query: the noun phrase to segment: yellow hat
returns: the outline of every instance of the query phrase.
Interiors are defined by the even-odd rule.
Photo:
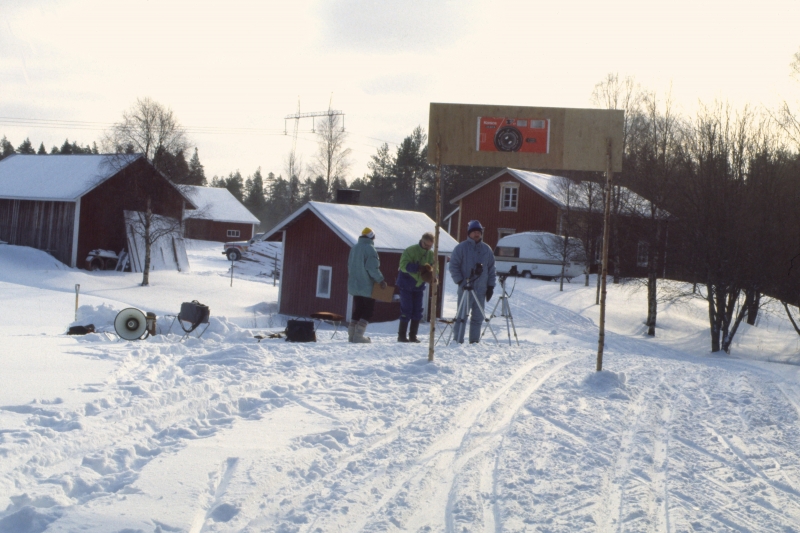
[[[369,227],[365,227],[360,235],[368,238],[373,239],[375,238],[375,235],[373,231]]]

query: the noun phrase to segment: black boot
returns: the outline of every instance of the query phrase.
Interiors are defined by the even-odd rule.
[[[417,335],[418,330],[420,321],[418,320],[412,320],[410,323],[409,338],[409,342],[416,343],[422,342],[418,340]]]
[[[401,319],[399,323],[399,328],[397,341],[405,343],[409,342],[409,339],[407,337],[408,321],[403,320]]]

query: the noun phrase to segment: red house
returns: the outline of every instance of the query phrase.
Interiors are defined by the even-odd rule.
[[[91,250],[102,249],[118,252],[127,247],[124,211],[146,211],[148,202],[153,213],[180,221],[185,207],[195,208],[194,204],[141,154],[109,154],[105,155],[12,155],[0,161],[0,239],[11,244],[31,247],[46,251],[62,262],[73,267],[85,267],[84,260]]]
[[[506,168],[450,201],[458,207],[444,218],[443,225],[459,241],[466,239],[465,230],[469,221],[477,219],[486,227],[484,241],[494,248],[500,238],[511,234],[528,231],[541,231],[564,235],[564,215],[569,207],[574,220],[580,219],[584,226],[590,221],[593,225],[593,243],[588,251],[598,254],[599,246],[597,242],[602,231],[602,215],[603,211],[602,186],[595,183],[594,198],[588,198],[587,189],[576,187],[567,197],[563,185],[565,178],[557,176],[522,170]],[[649,223],[647,218],[650,202],[622,186],[618,195],[620,199],[619,216],[616,221],[619,226],[620,263],[626,275],[642,275],[646,266],[641,262],[647,260],[647,242],[639,239],[642,226]],[[660,211],[661,216],[668,217],[668,213]]]
[[[348,261],[350,251],[365,227],[369,227],[376,233],[375,244],[381,262],[380,269],[389,285],[395,285],[401,254],[405,248],[418,242],[424,232],[434,232],[435,224],[425,213],[372,207],[314,202],[309,202],[265,234],[265,240],[282,241],[283,247],[278,312],[290,316],[309,316],[314,312],[327,311],[342,315],[349,321],[352,311],[352,297],[347,293]],[[445,257],[449,255],[457,243],[446,233],[440,232],[439,257],[440,286],[437,313],[441,316]],[[376,302],[373,322],[396,320],[400,316],[399,302],[386,303]],[[426,305],[425,316],[429,318],[427,307],[428,298],[425,298]]]
[[[185,193],[198,208],[194,210],[187,210],[184,216],[186,238],[223,242],[238,240],[249,240],[253,237],[255,228],[261,222],[250,211],[225,188],[215,187],[184,186]]]

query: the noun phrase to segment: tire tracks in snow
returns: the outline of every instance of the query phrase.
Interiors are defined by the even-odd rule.
[[[460,473],[475,458],[487,452],[492,444],[499,441],[515,415],[533,393],[549,378],[564,367],[581,357],[560,354],[554,356],[532,361],[520,369],[488,398],[476,400],[460,412],[453,424],[453,428],[430,444],[409,469],[391,480],[391,484],[382,488],[381,496],[370,509],[364,509],[362,520],[348,527],[352,530],[368,530],[374,525],[381,523],[388,527],[390,523],[399,529],[416,530],[422,527],[430,527],[431,514],[439,513],[441,524],[449,531],[453,530],[452,513],[455,499],[454,486]],[[372,493],[376,486],[372,485],[362,488],[361,494]],[[409,495],[423,506],[407,503]],[[543,374],[539,374],[540,367],[552,363]],[[514,400],[509,403],[505,397],[509,394],[514,394]],[[431,513],[430,509],[438,510]]]

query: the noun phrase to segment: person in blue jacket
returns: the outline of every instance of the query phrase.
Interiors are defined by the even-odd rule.
[[[452,279],[458,286],[458,308],[461,308],[462,299],[469,296],[464,290],[464,286],[468,280],[472,280],[473,291],[478,300],[470,299],[469,304],[462,316],[457,316],[454,326],[454,337],[458,343],[464,343],[467,316],[470,314],[469,343],[476,343],[480,341],[481,327],[483,320],[483,310],[486,302],[492,298],[496,279],[495,261],[493,251],[482,239],[484,228],[477,219],[469,222],[467,230],[467,239],[456,246],[453,251],[449,265],[449,271]],[[482,265],[482,272],[479,276],[474,275],[478,264]]]
[[[362,231],[356,244],[351,249],[348,260],[348,293],[353,296],[353,308],[351,320],[348,326],[348,341],[356,343],[370,343],[371,339],[364,335],[367,326],[373,315],[375,300],[371,297],[374,284],[380,284],[381,288],[386,288],[386,283],[380,269],[380,261],[374,245],[375,233],[368,227]]]

